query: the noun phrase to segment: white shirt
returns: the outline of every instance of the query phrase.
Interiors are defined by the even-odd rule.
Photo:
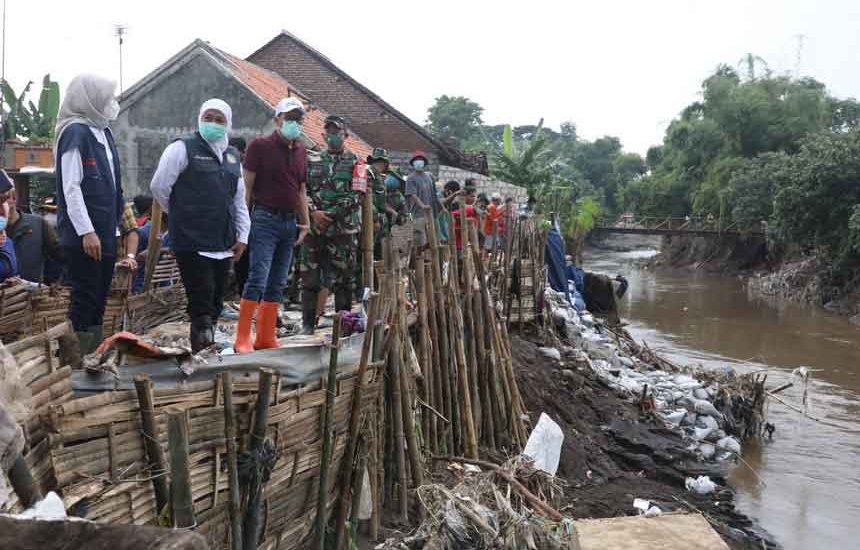
[[[94,231],[83,196],[81,188],[81,183],[83,179],[83,165],[79,150],[75,148],[64,152],[61,159],[61,164],[63,179],[63,192],[66,203],[66,210],[72,224],[79,237]],[[90,126],[89,129],[99,143],[105,148],[110,169],[110,181],[115,187],[114,174],[114,161],[111,148],[108,144],[104,130]],[[117,228],[117,235],[121,234]]]
[[[151,181],[151,190],[153,197],[159,204],[165,212],[169,212],[169,202],[173,186],[188,164],[186,147],[182,140],[178,140],[171,143],[164,151]],[[236,239],[240,242],[247,245],[251,223],[245,199],[245,186],[243,177],[240,172],[236,191],[233,202],[235,211]],[[220,252],[198,252],[202,256],[217,259],[222,259],[232,257],[233,251],[227,250]],[[223,163],[223,150],[219,147],[210,145],[213,149],[219,161]]]

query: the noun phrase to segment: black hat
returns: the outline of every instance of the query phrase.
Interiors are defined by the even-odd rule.
[[[330,115],[325,118],[324,123],[324,129],[330,125],[334,125],[340,129],[346,129],[346,124],[345,120],[341,117],[337,115]]]
[[[14,188],[14,184],[12,180],[8,175],[5,170],[0,170],[0,193],[4,193],[8,192]]]

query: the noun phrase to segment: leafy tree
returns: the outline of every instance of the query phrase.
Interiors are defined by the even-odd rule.
[[[860,128],[845,133],[821,132],[805,140],[797,154],[791,156],[787,164],[781,171],[782,181],[773,198],[773,224],[777,236],[816,251],[843,267],[857,262],[857,255],[852,253],[856,242],[857,220],[857,207],[860,201]]]
[[[462,96],[453,96],[443,95],[435,99],[435,104],[428,109],[428,120],[427,129],[434,135],[443,140],[449,140],[460,146],[474,137],[479,131],[479,127],[483,124],[482,119],[483,108],[477,103]]]

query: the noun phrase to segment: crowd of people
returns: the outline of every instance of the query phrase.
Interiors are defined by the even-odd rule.
[[[392,234],[394,227],[412,221],[415,245],[427,247],[427,217],[433,216],[440,242],[453,238],[461,249],[460,209],[477,224],[484,253],[504,245],[505,227],[518,212],[510,196],[478,194],[474,180],[448,181],[439,191],[427,154],[416,150],[409,162],[409,173],[405,177],[392,164],[387,150],[378,147],[362,160],[345,145],[350,134],[346,120],[333,114],[325,119],[321,150],[307,149],[301,138],[305,107],[295,97],[282,99],[273,111],[274,132],[247,142],[231,135],[233,112],[228,103],[215,97],[202,104],[197,115],[197,130],[170,143],[163,152],[150,183],[151,196],[141,195],[126,203],[122,188],[120,159],[110,124],[119,114],[114,82],[94,75],[81,75],[71,80],[59,111],[54,144],[57,188],[50,216],[25,213],[18,208],[13,183],[4,172],[0,178],[0,277],[50,283],[60,280],[71,288],[69,316],[85,354],[100,344],[105,306],[116,268],[132,271],[133,291],[143,291],[144,271],[156,202],[162,215],[161,246],[175,257],[187,297],[191,347],[194,353],[213,345],[215,326],[223,310],[229,272],[235,274],[240,302],[234,349],[238,353],[278,347],[276,332],[289,278],[301,283],[302,333],[311,334],[319,327],[327,296],[333,296],[336,311],[350,310],[358,290],[363,201],[367,192],[372,194],[375,257],[381,257],[381,239]],[[453,212],[454,227],[449,227],[446,211]]]

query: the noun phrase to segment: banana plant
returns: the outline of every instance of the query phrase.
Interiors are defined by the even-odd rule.
[[[50,143],[52,139],[60,104],[60,91],[58,83],[50,79],[50,75],[44,75],[38,106],[31,101],[25,99],[29,93],[33,83],[29,82],[20,94],[16,94],[10,85],[4,81],[0,84],[4,101],[4,114],[3,135],[4,139],[12,139],[21,138],[34,143]]]

